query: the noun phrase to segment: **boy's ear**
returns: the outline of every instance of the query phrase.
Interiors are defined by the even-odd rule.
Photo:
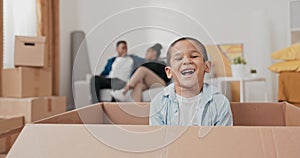
[[[170,71],[172,71],[171,68],[172,67],[166,66],[165,68],[165,72],[168,78],[171,79],[172,77],[172,72]]]
[[[211,61],[206,61],[205,63],[205,67],[204,71],[207,73],[209,73],[211,68]]]

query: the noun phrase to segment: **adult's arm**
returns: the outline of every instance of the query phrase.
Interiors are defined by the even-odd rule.
[[[108,60],[104,69],[101,74],[101,76],[108,76],[110,72],[112,69],[112,65],[115,60],[115,57],[112,58]]]

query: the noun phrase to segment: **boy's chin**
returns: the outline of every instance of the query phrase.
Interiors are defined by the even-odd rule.
[[[185,80],[187,81],[182,81],[182,82],[178,84],[178,86],[184,89],[194,89],[198,87],[199,88],[201,88],[202,83],[201,86],[198,81]]]

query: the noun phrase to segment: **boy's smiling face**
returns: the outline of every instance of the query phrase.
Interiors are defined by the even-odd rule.
[[[203,85],[204,75],[207,71],[208,74],[210,70],[210,62],[208,61],[204,61],[204,56],[203,58],[202,50],[199,45],[197,45],[194,41],[190,40],[181,40],[183,41],[179,41],[171,48],[170,65],[165,68],[166,73],[169,78],[173,77],[174,79],[175,88],[180,88],[180,91],[189,90],[196,91],[196,92],[201,90]]]

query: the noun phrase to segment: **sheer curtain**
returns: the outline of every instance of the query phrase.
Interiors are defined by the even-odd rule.
[[[15,37],[16,35],[25,36],[36,36],[37,34],[37,29],[36,6],[36,0],[3,0],[3,45],[4,43],[3,50],[3,67],[5,68],[9,68],[14,67],[14,43]]]

